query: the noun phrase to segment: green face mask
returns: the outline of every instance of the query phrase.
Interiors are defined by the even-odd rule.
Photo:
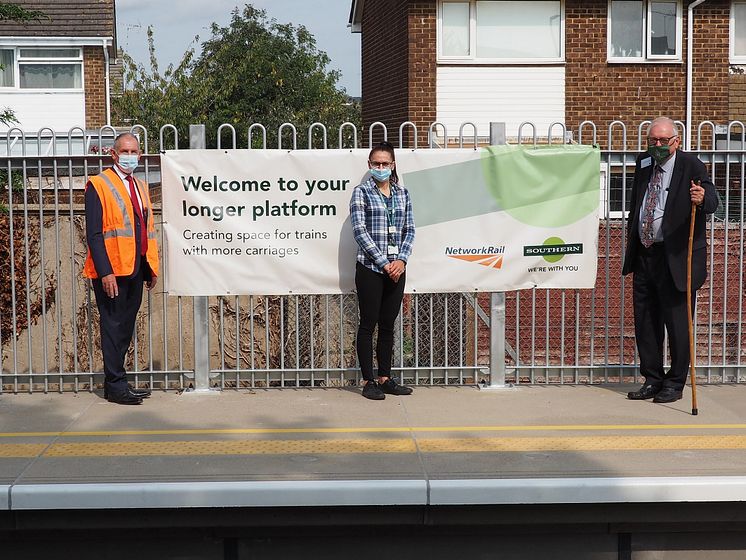
[[[660,163],[667,159],[671,154],[669,150],[669,146],[648,146],[647,153],[653,157],[656,161],[656,162]]]

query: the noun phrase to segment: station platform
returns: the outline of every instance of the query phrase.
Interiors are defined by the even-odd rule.
[[[204,508],[286,508],[396,506],[464,506],[540,504],[733,503],[746,501],[746,385],[698,386],[698,416],[692,416],[689,387],[681,401],[670,404],[626,400],[626,392],[637,386],[604,386],[525,386],[487,391],[472,387],[416,387],[414,394],[375,402],[364,399],[358,389],[277,389],[192,393],[156,392],[140,406],[122,406],[105,402],[100,393],[0,395],[0,511]]]

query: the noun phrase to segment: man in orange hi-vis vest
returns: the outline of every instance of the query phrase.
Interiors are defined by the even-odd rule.
[[[158,251],[153,213],[147,183],[132,176],[138,164],[141,154],[138,138],[129,132],[116,137],[111,154],[115,166],[91,178],[86,186],[85,201],[88,253],[83,272],[84,276],[91,279],[100,316],[100,331],[105,375],[104,396],[110,402],[128,405],[139,405],[151,392],[128,386],[124,364],[126,354],[132,339],[136,318],[142,301],[143,285],[150,291],[156,284],[159,268]]]

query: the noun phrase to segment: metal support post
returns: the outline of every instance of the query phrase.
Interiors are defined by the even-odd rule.
[[[505,348],[505,292],[492,292],[490,296],[490,381],[488,386],[479,386],[483,389],[503,389],[513,385],[506,385]],[[490,122],[490,145],[503,145],[507,144],[506,135],[506,124],[502,122]]]
[[[209,305],[207,296],[194,296],[193,302],[194,370],[194,393],[206,393],[210,392],[209,376],[210,372],[209,355]],[[206,149],[206,132],[205,125],[189,125],[189,149]]]

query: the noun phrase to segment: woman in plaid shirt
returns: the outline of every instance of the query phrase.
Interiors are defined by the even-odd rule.
[[[391,376],[394,324],[401,305],[405,285],[406,265],[412,250],[415,233],[411,202],[408,192],[398,182],[393,145],[383,141],[370,151],[368,164],[371,177],[354,189],[350,204],[352,228],[358,247],[355,279],[360,315],[356,344],[358,359],[365,384],[362,393],[367,399],[382,400],[386,394],[407,395],[412,393],[412,389],[398,384]],[[378,368],[378,380],[374,374],[372,337],[377,324],[378,330],[376,353]]]

